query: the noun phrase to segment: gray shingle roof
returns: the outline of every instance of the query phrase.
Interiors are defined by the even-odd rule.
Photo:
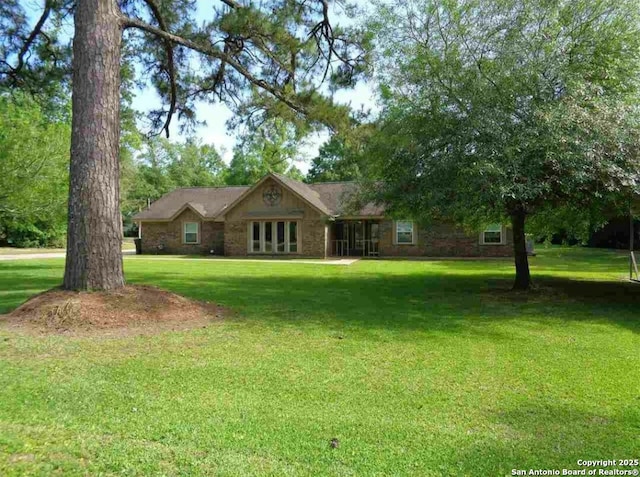
[[[132,220],[170,220],[188,205],[205,218],[212,219],[218,216],[244,193],[249,190],[250,186],[234,186],[230,187],[217,187],[209,188],[205,187],[177,189],[165,195],[151,204],[149,208],[135,215]],[[368,204],[358,210],[352,210],[353,198],[357,190],[357,182],[339,182],[308,184],[303,183],[279,174],[273,174],[286,186],[303,198],[320,211],[329,216],[351,215],[364,216],[380,216],[384,214],[384,208],[372,204]]]
[[[308,185],[304,183],[279,174],[272,174],[283,182],[288,187],[306,200],[316,208],[326,215],[335,215],[332,209],[328,207],[320,198],[319,194]]]
[[[356,194],[358,190],[358,184],[354,182],[328,182],[326,183],[318,183],[309,185],[319,196],[321,201],[325,204],[328,209],[332,211],[332,215],[338,216],[343,215],[366,216],[380,216],[384,215],[384,207],[370,203],[358,208],[354,207],[357,205],[354,200]]]
[[[205,218],[215,218],[225,207],[233,202],[243,193],[250,188],[247,186],[234,186],[232,187],[211,187],[185,188],[177,189],[166,194],[151,204],[150,208],[140,212],[133,217],[133,220],[169,220],[188,204]]]

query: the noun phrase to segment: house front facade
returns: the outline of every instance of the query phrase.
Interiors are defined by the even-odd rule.
[[[499,224],[478,232],[470,234],[455,226],[443,223],[422,227],[412,220],[395,220],[385,215],[382,207],[369,203],[355,212],[348,207],[356,191],[357,184],[349,182],[306,184],[278,174],[270,173],[253,186],[178,189],[165,195],[134,217],[139,227],[143,254],[207,254],[231,256],[293,256],[321,258],[341,256],[390,257],[402,256],[461,257],[492,257],[511,256],[513,247],[511,230]]]

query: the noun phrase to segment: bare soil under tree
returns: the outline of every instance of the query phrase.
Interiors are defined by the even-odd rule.
[[[184,330],[208,326],[228,314],[226,310],[216,304],[192,300],[158,288],[147,286],[129,286],[105,292],[68,291],[59,288],[50,290],[35,296],[7,315],[0,315],[0,326],[35,334],[96,335],[120,335],[153,334],[158,332]]]

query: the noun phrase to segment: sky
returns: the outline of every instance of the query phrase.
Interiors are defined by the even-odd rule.
[[[235,135],[226,128],[226,121],[232,117],[232,112],[222,103],[210,104],[202,102],[196,106],[196,116],[199,121],[204,121],[205,125],[198,127],[195,132],[196,137],[200,138],[204,143],[213,144],[222,156],[225,162],[229,163],[232,157],[232,151],[236,141]],[[375,91],[371,84],[364,82],[360,82],[353,89],[339,91],[334,94],[334,100],[339,103],[350,104],[355,109],[376,110],[375,101]],[[305,175],[310,166],[311,159],[316,156],[320,145],[328,139],[328,133],[316,133],[309,137],[301,149],[301,156],[305,160],[295,164]],[[133,104],[134,108],[143,112],[156,107],[160,104],[159,98],[153,89],[149,88],[137,92]],[[212,0],[197,0],[198,8],[197,21],[201,22],[210,18],[212,10]],[[180,132],[178,122],[174,119],[170,131],[170,139],[179,141],[185,138]],[[333,20],[336,24],[351,23],[353,20],[340,15],[334,15]]]

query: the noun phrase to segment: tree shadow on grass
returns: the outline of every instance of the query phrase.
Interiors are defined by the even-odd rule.
[[[491,274],[470,276],[452,274],[442,275],[430,273],[407,275],[343,275],[324,277],[301,275],[273,276],[212,276],[195,279],[174,274],[154,272],[150,275],[131,273],[130,280],[150,283],[197,299],[217,302],[236,309],[251,320],[264,319],[275,320],[282,324],[296,325],[301,322],[330,323],[357,327],[434,331],[454,331],[462,326],[482,328],[485,324],[515,320],[549,323],[560,321],[579,321],[611,323],[640,333],[640,286],[625,283],[603,282],[588,282],[544,277],[538,281],[543,287],[528,293],[517,293],[509,290],[510,280],[497,280]]]
[[[611,304],[612,301],[620,305],[636,306],[640,307],[640,284],[634,282],[624,281],[615,282],[613,281],[599,281],[572,279],[565,279],[546,275],[542,275],[537,277],[536,283],[545,288],[542,290],[551,290],[556,293],[560,293],[570,299],[593,304],[606,303]]]
[[[535,276],[538,288],[532,292],[518,293],[509,291],[511,280],[488,269],[483,273],[464,274],[440,267],[406,274],[386,273],[377,270],[357,274],[342,270],[325,274],[323,269],[316,274],[289,269],[282,271],[272,268],[247,272],[241,268],[230,268],[226,273],[215,267],[204,265],[195,276],[189,270],[174,266],[172,271],[145,270],[141,267],[126,271],[129,282],[155,285],[195,299],[215,302],[237,310],[239,319],[268,320],[279,325],[321,324],[337,327],[354,326],[375,329],[438,331],[453,331],[474,326],[479,333],[486,324],[515,320],[544,323],[563,321],[581,321],[611,323],[640,333],[640,285],[622,282],[573,280],[544,275]],[[36,293],[60,285],[62,276],[62,264],[47,264],[27,262],[13,262],[9,267],[0,267],[0,313],[7,313]]]
[[[61,285],[62,281],[62,266],[47,264],[27,262],[7,262],[0,264],[0,314],[7,313],[14,309],[32,296],[41,292]]]

